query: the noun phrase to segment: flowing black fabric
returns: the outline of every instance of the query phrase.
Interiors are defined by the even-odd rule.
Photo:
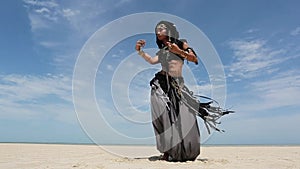
[[[173,78],[169,76],[168,77],[164,75],[156,74],[156,76],[151,82],[152,89],[151,92],[151,102],[152,122],[156,137],[157,149],[162,153],[168,153],[170,161],[180,161],[195,160],[200,153],[200,134],[196,118],[196,114],[190,112],[189,108],[182,100],[184,96],[178,92],[178,87],[184,83],[178,84],[179,78],[177,81]]]
[[[197,116],[199,116],[203,121],[209,133],[211,128],[217,131],[224,131],[217,128],[218,122],[221,116],[229,113],[233,113],[233,111],[224,110],[218,106],[212,106],[211,104],[216,101],[207,97],[203,97],[212,101],[205,103],[201,103],[185,85],[182,77],[176,78],[163,74],[157,73],[150,83],[152,88],[151,93],[151,104],[152,122],[156,138],[157,149],[162,153],[168,153],[170,161],[180,161],[195,160],[200,153],[200,133],[197,122]]]

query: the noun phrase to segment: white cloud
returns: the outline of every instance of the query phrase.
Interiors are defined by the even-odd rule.
[[[28,5],[33,6],[43,6],[51,8],[56,7],[59,5],[53,0],[44,1],[32,0],[23,0],[25,4],[25,6],[30,6]]]
[[[65,1],[47,0],[43,1],[27,0],[23,0],[24,5],[27,9],[29,15],[35,15],[35,17],[31,17],[29,18],[31,22],[32,30],[35,31],[39,28],[46,28],[44,27],[35,27],[40,25],[35,23],[42,21],[48,22],[46,25],[49,27],[58,27],[54,23],[64,25],[78,32],[77,36],[89,36],[99,28],[101,24],[105,23],[112,19],[106,20],[110,15],[103,17],[103,14],[114,9],[123,7],[123,6],[132,1],[132,0],[113,1],[109,0],[100,1],[96,0],[86,0],[84,4],[79,0],[69,1],[71,2]]]
[[[270,144],[277,143],[288,144],[291,140],[293,144],[297,139],[293,133],[297,132],[299,128],[297,121],[299,118],[299,110],[300,106],[299,102],[300,96],[300,80],[299,67],[298,69],[283,71],[267,79],[261,79],[258,81],[251,82],[247,84],[243,91],[238,89],[233,93],[229,93],[229,100],[234,103],[233,108],[237,113],[225,117],[222,121],[222,124],[229,135],[223,142],[227,143],[232,143],[232,140],[227,138],[239,137],[237,136],[245,135],[236,141],[236,143],[244,142],[245,143],[265,143]],[[217,141],[219,137],[214,140]]]
[[[297,29],[292,30],[290,34],[293,36],[295,36],[300,35],[300,27],[295,28]]]
[[[240,144],[241,142],[245,144],[295,144],[300,139],[299,135],[294,134],[299,132],[299,124],[300,114],[284,114],[284,113],[279,116],[271,115],[266,117],[262,115],[260,116],[246,116],[241,112],[236,112],[238,113],[223,118],[222,121],[222,126],[225,130],[226,137],[222,134],[216,134],[210,139],[208,143],[227,144]]]
[[[54,0],[39,1],[27,0],[23,0],[25,6],[28,10],[29,18],[31,23],[32,31],[34,32],[39,29],[42,28],[48,28],[57,27],[55,24],[65,25],[67,22],[68,24],[66,25],[78,28],[79,22],[84,25],[83,22],[90,22],[91,18],[89,18],[99,16],[94,14],[100,12],[96,10],[95,6],[95,2],[90,3],[86,3],[90,6],[85,9],[86,4],[84,5],[79,5],[79,2],[75,1],[72,1],[72,3],[64,5],[65,7],[58,3]],[[36,24],[38,23],[45,23],[44,26],[38,26],[42,24]],[[94,13],[89,15],[91,17],[87,17],[87,13]],[[72,10],[72,4],[75,4],[73,8]],[[78,25],[74,25],[75,21]],[[84,17],[82,20],[83,15]]]
[[[69,8],[65,9],[63,9],[62,12],[63,16],[68,19],[72,19],[70,18],[73,17],[81,13],[80,12],[79,10],[73,10]]]
[[[114,6],[117,7],[119,7],[126,4],[127,3],[129,3],[133,1],[134,0],[121,0],[117,2],[117,4],[116,2]]]
[[[114,70],[114,66],[113,66],[109,64],[105,67],[107,67],[107,70],[112,71]]]
[[[34,32],[41,29],[47,29],[49,26],[48,22],[42,18],[38,15],[34,13],[29,13],[28,16],[30,20],[31,30]]]
[[[47,8],[43,7],[41,9],[37,9],[34,11],[41,14],[46,13],[50,13],[50,10]]]
[[[235,108],[238,112],[243,113],[251,113],[251,114],[259,112],[266,113],[270,113],[279,108],[283,109],[289,106],[300,106],[299,102],[300,96],[300,79],[299,70],[289,70],[291,71],[282,72],[270,78],[266,79],[260,79],[259,81],[255,81],[247,84],[243,92],[234,93],[230,93],[229,96],[230,100],[236,99],[235,104]],[[294,113],[292,112],[283,112],[279,114],[286,113]]]
[[[1,118],[37,118],[41,116],[47,116],[52,117],[56,119],[75,123],[76,121],[72,103],[71,88],[71,78],[61,75],[53,75],[49,74],[46,76],[20,75],[16,74],[11,74],[9,75],[0,75],[0,110]]]
[[[40,44],[41,45],[47,48],[54,48],[59,46],[63,44],[59,42],[47,41],[41,41]]]
[[[299,71],[289,71],[280,74],[266,81],[264,81],[256,82],[252,84],[259,95],[259,97],[263,99],[264,101],[263,105],[267,108],[273,108],[287,106],[299,106],[300,92],[300,78]]]
[[[47,28],[52,26],[48,24],[52,23],[50,22],[57,22],[60,16],[59,5],[53,0],[43,1],[23,0],[23,1],[25,5],[24,5],[28,10],[29,17],[31,24],[32,30],[35,31],[39,29],[40,28]]]
[[[267,47],[267,41],[258,39],[256,40],[239,40],[231,41],[229,44],[234,53],[234,57],[235,59],[233,63],[227,66],[229,73],[228,77],[243,78],[250,78],[258,76],[264,73],[271,73],[275,71],[273,66],[286,61],[289,57],[281,57],[279,56],[285,54],[285,49],[274,49]]]
[[[260,31],[259,30],[259,29],[254,28],[252,29],[246,30],[245,33],[250,33],[248,34],[253,33]]]
[[[44,76],[20,75],[13,74],[9,75],[4,75],[0,76],[1,78],[0,90],[0,95],[5,96],[5,98],[10,99],[13,101],[27,101],[32,100],[43,97],[47,95],[55,95],[64,100],[68,101],[72,100],[70,98],[71,87],[71,82],[70,78],[62,75],[57,75],[59,76],[53,75]]]
[[[41,1],[31,0],[23,0],[23,3],[27,11],[30,23],[33,39],[38,46],[39,47],[45,47],[49,49],[49,55],[53,55],[52,63],[58,69],[74,68],[69,63],[74,63],[80,49],[88,38],[103,25],[115,18],[113,15],[104,15],[105,13],[120,7],[119,5],[122,5],[131,1],[114,1],[106,0],[102,1],[94,0],[88,0],[83,3],[79,0],[69,1],[45,0]],[[120,57],[116,55],[112,57]]]

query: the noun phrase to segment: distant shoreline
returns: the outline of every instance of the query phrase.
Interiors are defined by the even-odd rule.
[[[58,142],[0,142],[0,144],[47,144],[52,145],[50,144],[59,145],[89,145],[106,146],[157,146],[154,144],[104,144],[86,143],[76,143]],[[274,147],[272,146],[279,147],[287,147],[296,146],[300,146],[300,144],[201,144],[201,146],[206,147],[266,147]]]

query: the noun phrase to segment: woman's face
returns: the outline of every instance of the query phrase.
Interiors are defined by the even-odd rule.
[[[159,26],[161,25],[157,26],[156,31],[156,35],[159,40],[164,40],[167,36],[167,31],[165,27],[163,26]]]

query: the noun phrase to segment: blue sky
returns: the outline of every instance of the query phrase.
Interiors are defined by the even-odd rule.
[[[214,133],[206,143],[211,144],[299,144],[300,94],[300,37],[299,2],[295,0],[283,1],[211,1],[199,0],[178,1],[164,0],[166,1],[112,0],[65,1],[47,0],[43,1],[33,0],[8,0],[1,2],[0,11],[1,22],[0,33],[0,60],[0,142],[58,142],[81,143],[92,142],[88,137],[90,130],[96,130],[99,137],[95,138],[100,143],[128,144],[132,143],[154,144],[153,133],[150,121],[149,104],[149,89],[148,82],[156,71],[157,67],[142,70],[131,79],[129,88],[122,87],[122,82],[126,77],[119,76],[113,77],[123,63],[135,69],[137,65],[148,66],[134,53],[134,42],[140,38],[146,38],[149,52],[155,53],[155,42],[152,34],[140,34],[126,38],[114,46],[105,56],[98,68],[95,80],[95,96],[104,119],[114,130],[108,131],[104,128],[88,129],[81,126],[74,108],[72,93],[72,85],[73,73],[77,59],[86,43],[96,31],[115,20],[128,15],[143,12],[157,12],[170,14],[186,20],[194,25],[204,33],[213,45],[219,56],[224,69],[226,80],[226,108],[232,107],[238,113],[223,118],[221,128],[225,129],[226,133]],[[208,75],[202,63],[196,66],[191,63],[185,65],[185,69],[189,70],[195,75],[196,83],[189,87],[209,96],[212,89]],[[121,110],[113,103],[117,100],[126,105],[122,97],[116,96],[123,90],[127,90],[130,102],[135,111],[125,108]],[[113,132],[132,138],[133,142],[115,139]],[[147,20],[139,19],[136,23],[147,23]],[[151,138],[145,142],[138,138]]]

